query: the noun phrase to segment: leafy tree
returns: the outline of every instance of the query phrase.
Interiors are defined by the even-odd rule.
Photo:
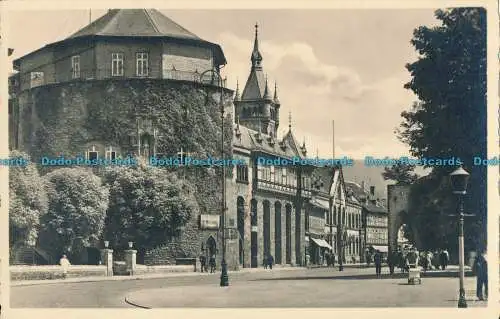
[[[49,210],[43,221],[43,240],[39,240],[43,248],[57,256],[64,252],[75,258],[78,258],[79,254],[83,248],[93,245],[100,237],[103,230],[109,194],[108,188],[102,185],[101,178],[93,174],[90,169],[80,168],[60,168],[44,176],[47,185],[49,200]]]
[[[468,192],[465,202],[465,211],[477,214],[477,218],[466,222],[466,249],[473,249],[486,244],[486,167],[473,165],[473,156],[486,157],[486,136],[487,131],[486,116],[486,14],[484,8],[459,8],[447,10],[436,10],[435,15],[443,24],[431,28],[423,26],[416,29],[411,42],[421,56],[417,61],[406,66],[413,79],[404,87],[411,90],[418,96],[419,102],[413,105],[412,110],[402,113],[403,121],[398,131],[400,139],[408,145],[413,156],[420,158],[451,158],[460,159],[471,176]],[[411,192],[411,221],[424,240],[422,248],[430,248],[432,241],[439,237],[441,243],[456,243],[456,220],[450,220],[448,215],[455,212],[456,199],[452,198],[447,175],[457,167],[452,165],[434,166],[431,176],[421,181]],[[447,248],[455,249],[456,245]],[[447,227],[451,223],[454,227]]]
[[[43,179],[40,176],[34,164],[30,163],[25,166],[11,166],[9,170],[9,234],[10,246],[21,245],[34,246],[37,240],[40,224],[40,218],[46,214],[48,207],[48,199]],[[27,154],[17,151],[12,151],[10,155],[12,159],[22,158],[28,160],[30,159]]]
[[[133,241],[138,250],[138,259],[140,260],[146,251],[168,242],[174,238],[179,236],[182,228],[197,211],[198,207],[194,193],[194,188],[185,180],[178,178],[176,172],[167,172],[166,170],[145,165],[139,165],[135,167],[112,167],[107,169],[104,175],[106,184],[110,186],[110,199],[106,222],[105,239],[110,241],[115,248],[126,248],[128,241]]]
[[[415,165],[405,165],[401,163],[397,163],[390,167],[385,167],[382,173],[384,180],[390,180],[394,181],[398,184],[411,184],[415,182],[418,177],[418,175],[412,172],[415,168]]]

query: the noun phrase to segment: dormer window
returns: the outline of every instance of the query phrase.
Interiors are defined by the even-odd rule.
[[[98,160],[98,153],[100,152],[96,151],[96,150],[95,146],[92,146],[92,149],[87,151],[86,156],[87,160],[94,161],[94,160]]]
[[[111,160],[111,161],[116,159],[116,151],[111,147],[109,147],[106,151],[105,156],[106,160]]]

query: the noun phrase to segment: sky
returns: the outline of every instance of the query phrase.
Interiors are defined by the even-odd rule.
[[[250,56],[253,46],[255,23],[259,25],[260,50],[263,57],[263,66],[273,87],[276,80],[281,103],[279,137],[288,130],[289,112],[292,118],[292,129],[299,142],[305,141],[310,155],[326,158],[332,158],[332,120],[335,120],[335,158],[346,156],[362,160],[365,156],[384,157],[410,156],[408,147],[397,140],[394,131],[401,121],[401,112],[409,109],[417,97],[403,87],[411,78],[404,64],[416,61],[418,56],[410,42],[415,28],[423,25],[432,26],[439,24],[434,15],[434,9],[414,9],[312,10],[159,10],[164,14],[204,40],[220,44],[228,62],[222,73],[228,78],[228,87],[234,89],[238,80],[241,92],[250,71]],[[9,47],[16,49],[11,57],[15,59],[50,43],[66,38],[89,23],[89,10],[73,10],[69,11],[19,11],[10,13],[7,27]],[[92,21],[105,14],[107,10],[92,10]]]

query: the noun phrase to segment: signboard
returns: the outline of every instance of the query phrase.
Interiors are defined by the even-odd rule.
[[[325,224],[323,218],[321,218],[313,216],[309,216],[309,231],[312,233],[319,234],[323,233]]]
[[[205,230],[217,230],[219,229],[220,221],[220,216],[218,215],[200,215],[200,229]]]
[[[257,232],[258,230],[258,226],[252,226],[251,229],[252,232]]]

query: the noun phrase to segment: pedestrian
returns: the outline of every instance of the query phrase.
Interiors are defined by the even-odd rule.
[[[395,252],[390,252],[388,256],[388,264],[391,277],[394,273],[395,263],[395,259],[396,255]]]
[[[212,255],[210,258],[209,262],[210,266],[210,273],[214,273],[216,268],[215,255]]]
[[[201,272],[203,273],[204,271],[209,272],[207,271],[206,260],[206,256],[202,254],[199,258],[201,267]]]
[[[63,278],[67,278],[68,269],[71,264],[66,255],[64,254],[61,258],[59,262],[60,266],[61,265],[63,272]]]
[[[443,252],[444,254],[444,269],[446,269],[448,265],[449,261],[449,253],[446,248]]]
[[[274,259],[272,255],[270,254],[268,257],[268,265],[271,270],[272,270],[273,265],[274,261]]]
[[[374,255],[374,261],[376,272],[377,279],[381,277],[381,272],[382,258],[381,253],[377,250]]]
[[[474,260],[473,269],[472,269],[477,278],[476,295],[479,300],[485,300],[484,297],[488,298],[488,277],[487,262],[486,255],[484,251],[480,251]],[[483,285],[484,287],[484,296],[483,293]]]
[[[335,266],[336,257],[334,253],[331,254],[331,259],[332,267],[336,267]]]
[[[423,256],[422,257],[422,266],[425,273],[428,269],[430,265],[429,266],[428,252],[424,252]]]
[[[263,259],[263,263],[264,269],[267,269],[268,267],[268,259],[267,261],[268,257],[264,257]]]

